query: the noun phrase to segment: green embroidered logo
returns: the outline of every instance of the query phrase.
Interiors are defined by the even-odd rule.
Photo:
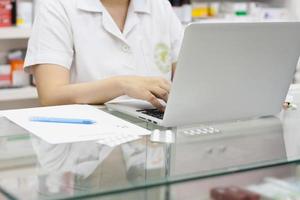
[[[155,56],[154,54],[155,59],[155,63],[162,73],[167,73],[171,71],[171,62],[170,53],[170,49],[167,45],[163,43],[160,43],[156,45],[155,50]]]

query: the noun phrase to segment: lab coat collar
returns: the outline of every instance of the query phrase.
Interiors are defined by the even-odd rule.
[[[94,12],[103,12],[104,8],[100,0],[77,0],[77,8],[85,11]],[[152,0],[130,0],[132,1],[131,3],[133,4],[134,12],[141,13],[145,13],[150,14],[151,12],[150,6],[150,2],[148,2]]]
[[[123,33],[121,33],[119,29],[109,14],[105,9],[103,5],[100,0],[77,0],[77,8],[88,12],[98,12],[102,13],[103,19],[102,18],[103,27],[106,31],[123,41],[123,42],[127,44],[126,37],[134,28],[139,22],[139,17],[137,16],[141,13],[142,14],[150,14],[150,2],[148,2],[152,0],[131,0],[129,7],[127,18]]]
[[[134,10],[134,12],[143,13],[151,14],[150,3],[151,0],[131,0],[133,4]]]
[[[78,9],[90,12],[103,12],[104,9],[102,4],[101,4],[100,0],[77,0],[77,7]]]

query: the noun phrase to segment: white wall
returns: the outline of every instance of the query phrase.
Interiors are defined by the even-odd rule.
[[[287,0],[287,5],[290,10],[295,17],[300,20],[300,0]]]

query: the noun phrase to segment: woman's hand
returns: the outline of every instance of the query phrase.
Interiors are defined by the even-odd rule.
[[[41,105],[48,106],[53,105],[76,104],[103,104],[115,98],[123,95],[127,95],[131,97],[148,101],[154,106],[161,110],[165,110],[159,99],[161,99],[167,102],[170,89],[170,82],[162,78],[156,77],[128,76],[118,76],[101,80],[83,83],[70,83],[70,71],[63,67],[58,65],[45,64],[41,65],[33,66],[33,72],[37,85]]]
[[[128,96],[134,98],[148,101],[149,102],[154,106],[160,110],[164,110],[164,106],[162,105],[158,99],[161,99],[167,102],[169,93],[170,92],[171,84],[168,80],[158,77],[152,77],[130,76],[122,76],[124,77],[119,77],[120,82],[123,93]]]

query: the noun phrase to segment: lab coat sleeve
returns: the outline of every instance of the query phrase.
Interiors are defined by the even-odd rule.
[[[72,64],[74,51],[73,50],[73,41],[72,30],[71,25],[69,21],[68,16],[63,6],[58,0],[45,0],[41,1],[33,27],[32,34],[29,41],[28,46],[24,67],[25,71],[30,72],[31,66],[39,64],[54,64],[59,65],[65,68],[70,69]]]

